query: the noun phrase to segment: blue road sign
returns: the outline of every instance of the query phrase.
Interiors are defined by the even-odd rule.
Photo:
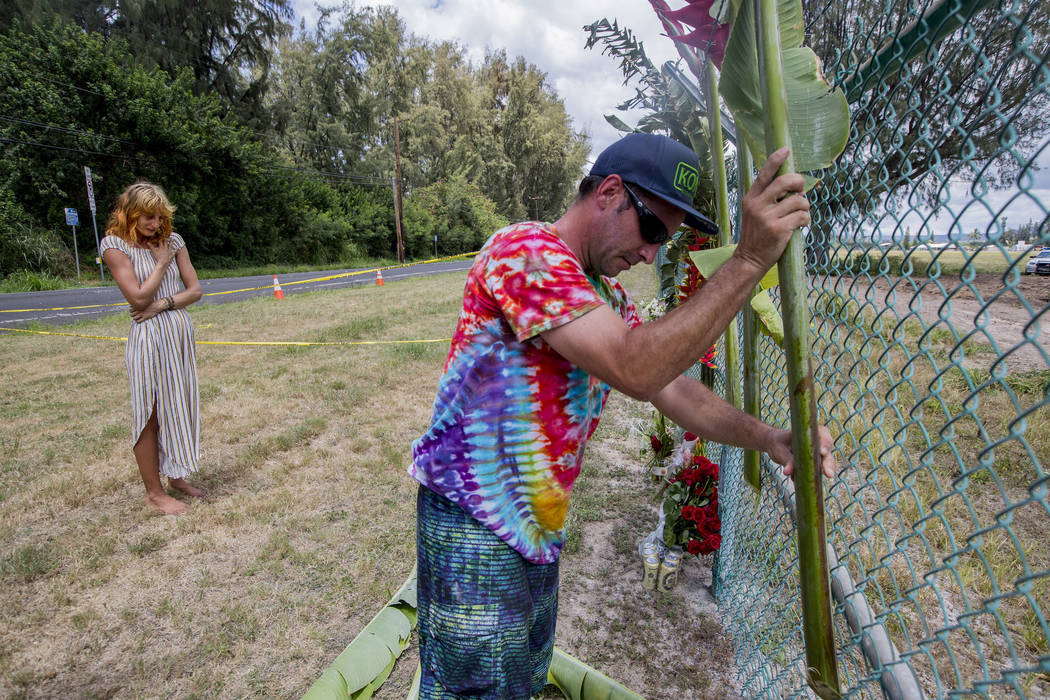
[[[74,208],[65,208],[65,220],[67,225],[75,226],[79,224],[78,215],[78,211]]]

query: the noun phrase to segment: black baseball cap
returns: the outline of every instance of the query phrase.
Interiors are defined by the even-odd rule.
[[[619,175],[624,181],[637,185],[648,193],[677,207],[686,213],[685,224],[709,235],[717,234],[718,226],[692,206],[699,178],[699,164],[697,156],[690,148],[666,136],[643,133],[631,133],[606,148],[597,158],[589,174],[603,177],[613,174]]]

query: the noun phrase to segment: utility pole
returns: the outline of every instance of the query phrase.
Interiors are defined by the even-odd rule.
[[[402,198],[401,193],[402,181],[400,164],[399,143],[399,130],[398,128],[399,118],[395,116],[394,121],[395,149],[395,156],[396,172],[394,184],[394,191],[395,221],[397,241],[397,252],[399,263],[405,263],[404,248],[402,230]]]

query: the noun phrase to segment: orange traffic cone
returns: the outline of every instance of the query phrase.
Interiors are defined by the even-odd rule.
[[[274,297],[277,299],[284,299],[284,294],[281,288],[276,275],[273,276]]]
[[[383,286],[384,284],[381,269],[377,269],[376,285],[379,286]]]

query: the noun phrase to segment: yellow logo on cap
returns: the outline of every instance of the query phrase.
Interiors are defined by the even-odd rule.
[[[674,187],[688,194],[692,197],[695,193],[698,185],[699,174],[697,170],[686,162],[679,162],[676,171],[674,181]]]

